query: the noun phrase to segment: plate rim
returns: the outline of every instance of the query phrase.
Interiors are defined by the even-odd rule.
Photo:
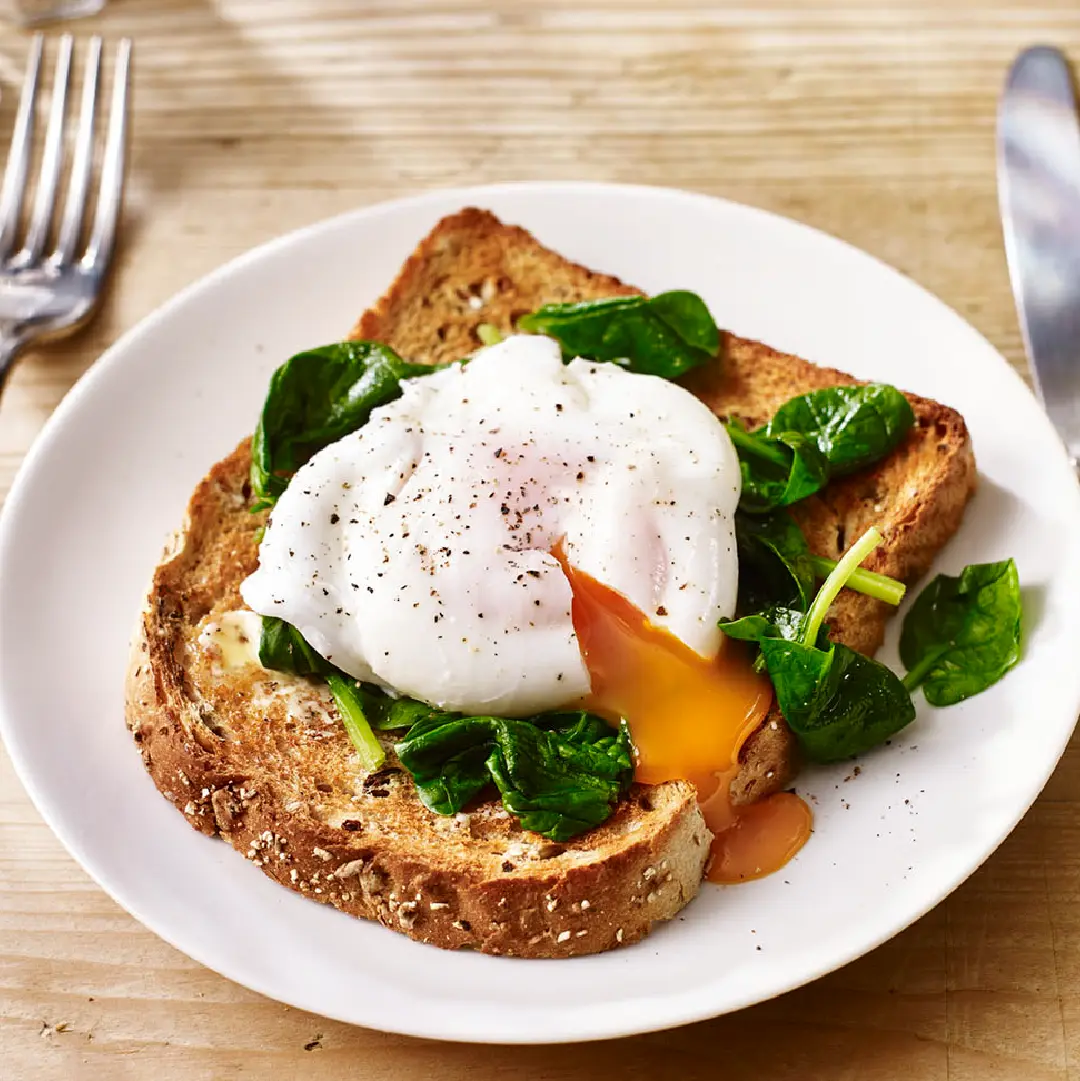
[[[438,188],[363,206],[313,222],[267,240],[235,256],[180,289],[129,328],[79,377],[44,423],[21,462],[0,513],[0,568],[4,564],[21,516],[21,508],[41,462],[48,454],[54,435],[79,408],[84,398],[146,336],[152,336],[157,326],[194,297],[280,249],[366,219],[457,199],[461,206],[482,205],[483,200],[509,194],[566,194],[615,190],[646,199],[666,199],[721,206],[803,234],[808,239],[831,243],[914,287],[923,302],[933,302],[940,313],[964,325],[999,361],[1019,391],[1037,401],[1029,386],[992,343],[964,317],[906,273],[837,236],[778,213],[709,194],[669,186],[613,183],[589,180],[523,180],[510,182]],[[84,860],[81,839],[58,827],[50,800],[35,782],[30,768],[23,759],[4,695],[0,692],[0,733],[15,773],[39,815],[75,861],[111,899],[169,945],[227,979],[267,997],[352,1025],[375,1025],[382,1031],[415,1037],[459,1042],[509,1045],[556,1044],[615,1038],[662,1030],[720,1016],[707,1002],[667,1013],[654,1023],[586,1024],[541,1038],[522,1027],[516,1032],[488,1036],[461,1033],[439,1024],[412,1025],[362,1021],[300,1000],[283,998],[278,988],[225,972],[198,946],[178,942],[149,915]],[[1076,724],[1075,719],[1056,749],[1032,798],[1015,814],[1007,830],[983,852],[976,863],[949,877],[949,888],[897,926],[827,962],[776,992],[755,996],[721,1013],[734,1012],[794,990],[846,965],[890,940],[945,900],[992,855],[1031,808],[1061,760]],[[1073,679],[1073,716],[1080,715],[1080,672]],[[1065,464],[1068,451],[1054,432],[1055,452]],[[0,608],[6,602],[6,588],[0,578]],[[1040,414],[1048,432],[1054,429],[1040,407]],[[1080,488],[1073,503],[1080,509]],[[686,995],[673,998],[681,1005]]]

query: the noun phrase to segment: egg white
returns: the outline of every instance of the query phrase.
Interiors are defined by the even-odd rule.
[[[252,611],[285,619],[323,656],[351,675],[446,709],[514,716],[560,707],[588,694],[589,678],[572,625],[570,585],[550,550],[561,540],[570,563],[616,591],[699,654],[710,657],[719,649],[718,621],[734,611],[738,573],[733,518],[740,493],[739,463],[725,430],[704,404],[673,382],[579,359],[564,365],[557,343],[542,336],[514,336],[477,354],[470,362],[406,382],[400,399],[373,412],[366,426],[321,451],[299,470],[274,508],[261,545],[259,569],[242,584],[242,596]]]

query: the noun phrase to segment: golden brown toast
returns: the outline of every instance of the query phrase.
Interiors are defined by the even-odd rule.
[[[246,440],[202,481],[192,497],[183,531],[156,571],[128,673],[127,717],[148,769],[158,786],[198,830],[223,837],[275,879],[313,898],[435,944],[526,957],[559,957],[594,952],[640,939],[657,920],[671,918],[698,891],[710,841],[689,783],[635,787],[607,824],[560,845],[527,833],[492,800],[450,819],[426,811],[392,757],[376,775],[363,776],[324,687],[255,666],[229,668],[200,634],[225,613],[242,607],[238,586],[257,564],[257,533],[265,516],[250,514],[249,445]],[[385,341],[413,361],[454,360],[476,349],[479,322],[510,331],[519,316],[545,303],[638,292],[615,279],[577,267],[484,211],[466,210],[441,222],[416,250],[385,297],[361,319],[353,335]],[[834,557],[872,521],[886,537],[868,566],[908,581],[926,571],[933,556],[956,528],[974,485],[974,464],[964,422],[954,410],[911,396],[918,423],[903,445],[876,468],[839,481],[795,510],[815,552]],[[784,400],[813,387],[852,382],[851,378],[728,334],[723,365],[686,381],[716,412],[759,424]],[[740,802],[786,785],[795,767],[794,738],[775,711],[747,743],[733,791]],[[868,653],[878,648],[888,611],[879,603],[845,591],[829,613],[834,637]]]

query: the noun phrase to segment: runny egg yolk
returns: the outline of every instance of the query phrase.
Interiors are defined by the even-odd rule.
[[[713,882],[734,883],[768,875],[788,862],[809,838],[813,818],[805,802],[792,793],[781,792],[746,806],[733,806],[729,786],[738,770],[739,749],[766,716],[773,697],[768,677],[755,672],[744,644],[726,638],[716,659],[706,660],[666,631],[651,625],[647,617],[619,594],[571,566],[559,549],[555,550],[572,587],[572,618],[591,680],[591,694],[584,705],[611,718],[626,718],[637,753],[636,780],[649,785],[680,778],[694,782],[705,821],[715,836],[708,878]]]

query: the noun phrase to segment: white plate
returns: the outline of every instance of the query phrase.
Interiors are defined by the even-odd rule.
[[[78,861],[131,913],[178,948],[230,978],[293,1005],[351,1022],[419,1036],[494,1042],[568,1041],[635,1033],[709,1017],[768,998],[837,968],[892,936],[946,896],[993,851],[1033,801],[1062,753],[1080,707],[1080,493],[1061,446],[1030,393],[1001,357],[956,315],[904,277],[832,238],[759,211],[676,191],[581,184],[531,184],[443,192],[371,208],[290,235],[235,261],[177,297],[118,343],[61,404],[24,465],[0,524],[0,723],[15,766],[41,813]],[[680,918],[632,948],[579,960],[534,962],[443,952],[313,903],[274,884],[227,846],[194,833],[147,778],[122,720],[122,687],[128,640],[150,571],[196,480],[253,426],[271,370],[295,350],[342,337],[438,217],[468,204],[490,208],[570,257],[654,291],[682,286],[702,293],[720,324],[859,376],[888,381],[954,405],[968,418],[982,475],[979,493],[936,569],[955,572],[968,562],[1015,556],[1032,616],[1024,661],[1000,685],[964,704],[938,713],[920,704],[918,720],[891,746],[865,757],[860,777],[843,784],[851,766],[813,770],[799,780],[817,815],[815,837],[779,875],[735,888],[708,887]],[[895,625],[883,659],[895,662]]]

